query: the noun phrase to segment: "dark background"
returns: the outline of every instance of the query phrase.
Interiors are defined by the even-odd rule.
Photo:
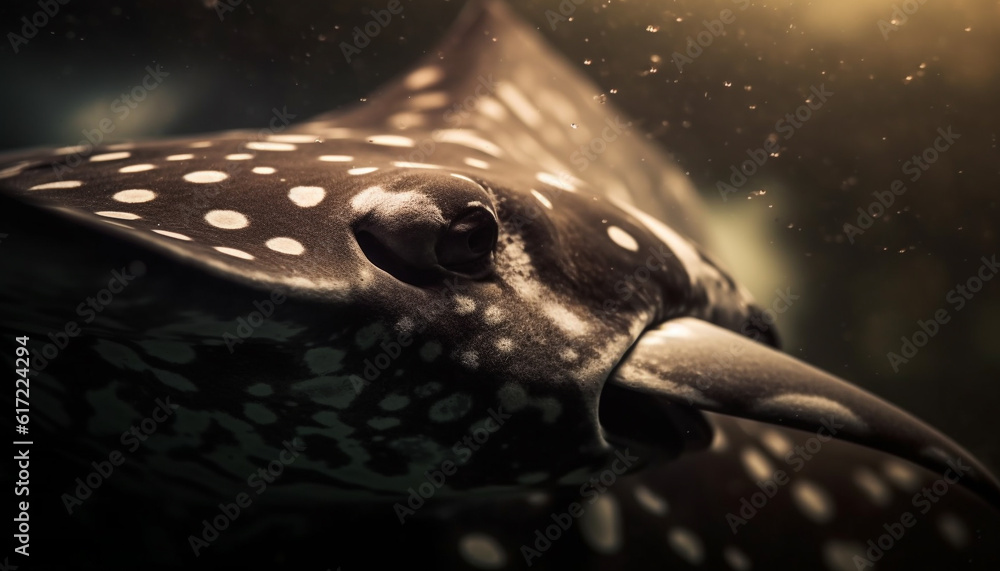
[[[644,131],[673,153],[701,191],[717,221],[718,252],[766,306],[774,299],[776,287],[801,297],[777,319],[788,352],[869,389],[934,424],[1000,472],[1000,386],[1000,280],[991,281],[958,312],[945,298],[949,290],[976,274],[982,257],[1000,253],[997,235],[998,157],[996,129],[1000,48],[1000,2],[927,2],[884,38],[877,20],[891,20],[892,1],[792,2],[742,5],[729,0],[668,2],[582,0],[569,21],[557,21],[553,30],[545,11],[559,11],[558,0],[519,0],[511,4],[599,87],[595,94],[624,109]],[[116,2],[70,0],[15,55],[8,33],[20,33],[21,19],[40,10],[35,2],[5,2],[0,11],[1,149],[74,144],[103,117],[113,117],[112,101],[142,81],[146,66],[160,64],[170,75],[129,116],[117,122],[113,138],[128,139],[266,126],[275,107],[303,118],[355,103],[434,47],[456,16],[463,2],[410,2],[349,65],[338,46],[387,2],[271,2],[244,0],[229,11],[209,0]],[[810,87],[822,85],[835,94],[787,141],[777,134],[781,147],[740,190],[723,201],[715,185],[776,130],[775,122],[810,97]],[[848,244],[842,228],[895,179],[905,179],[903,163],[932,144],[939,128],[950,127],[961,136],[867,231]],[[885,357],[938,309],[947,309],[952,319],[896,374]],[[736,19],[680,72],[670,58],[727,7]]]

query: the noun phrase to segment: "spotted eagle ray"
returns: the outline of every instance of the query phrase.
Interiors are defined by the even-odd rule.
[[[1,297],[5,340],[30,335],[34,457],[33,522],[59,544],[37,554],[43,561],[71,553],[74,568],[195,567],[366,568],[417,563],[441,568],[734,569],[996,568],[1000,488],[993,476],[959,445],[889,403],[778,351],[777,337],[750,296],[707,253],[697,195],[678,167],[598,94],[598,90],[497,1],[473,2],[437,51],[361,106],[324,115],[279,132],[237,131],[184,139],[27,151],[6,156],[0,165]]]

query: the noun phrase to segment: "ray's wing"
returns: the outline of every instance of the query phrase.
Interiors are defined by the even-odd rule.
[[[518,18],[499,0],[472,1],[441,45],[423,59],[414,71],[391,83],[358,108],[322,115],[295,130],[331,138],[351,136],[354,129],[382,125],[384,129],[414,138],[414,146],[400,139],[400,154],[413,162],[435,162],[441,160],[440,148],[454,142],[483,153],[477,164],[499,164],[494,168],[554,174],[556,178],[541,181],[561,185],[586,185],[587,191],[640,208],[699,243],[704,243],[703,224],[695,190],[682,171],[659,147],[645,140],[642,126],[632,123],[607,97],[605,93],[545,42],[541,35]]]

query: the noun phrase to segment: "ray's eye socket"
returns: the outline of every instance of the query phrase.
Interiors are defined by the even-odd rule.
[[[492,274],[494,267],[494,250],[498,241],[499,227],[496,215],[489,206],[481,187],[449,186],[433,195],[408,191],[377,194],[377,200],[353,225],[354,234],[363,253],[372,264],[403,282],[421,287],[434,285],[450,274],[472,279],[483,279]]]
[[[478,277],[490,271],[492,253],[496,245],[498,234],[498,224],[493,214],[484,207],[476,206],[468,209],[458,215],[440,238],[435,249],[438,262],[442,267],[450,271]]]

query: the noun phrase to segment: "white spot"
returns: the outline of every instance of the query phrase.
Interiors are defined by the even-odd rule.
[[[252,260],[255,258],[250,254],[245,252],[237,249],[225,247],[215,247],[214,249],[222,253],[239,258],[248,260]]]
[[[541,182],[560,189],[575,192],[578,190],[574,184],[572,184],[572,177],[566,176],[560,177],[548,172],[540,172],[536,174],[536,179]]]
[[[192,239],[186,235],[169,231],[154,229],[152,231],[161,235],[185,241],[191,241]]]
[[[784,458],[793,450],[793,442],[784,434],[776,430],[768,428],[762,431],[758,437],[763,445],[771,454],[777,458]]]
[[[472,566],[482,569],[497,569],[505,567],[507,558],[502,546],[492,537],[482,533],[471,533],[462,537],[459,542],[459,551],[464,560]]]
[[[22,173],[24,169],[33,164],[33,161],[21,161],[0,170],[0,179],[10,178],[18,175]]]
[[[300,207],[313,207],[320,203],[325,197],[325,191],[322,187],[304,186],[299,186],[291,188],[288,195],[290,200]]]
[[[730,567],[736,571],[750,571],[752,565],[750,560],[744,552],[735,546],[728,546],[723,549],[723,558]]]
[[[532,194],[542,205],[551,210],[553,206],[549,199],[536,190],[535,189],[531,189]]]
[[[686,239],[657,219],[621,200],[611,197],[610,201],[638,219],[656,236],[665,243],[670,250],[678,257],[693,283],[702,280],[710,280],[718,277],[718,272],[712,266],[703,263],[701,257],[692,244]]]
[[[408,89],[415,90],[423,89],[438,82],[444,77],[444,73],[443,69],[437,66],[427,66],[418,69],[409,74],[404,80],[404,84]]]
[[[510,352],[514,347],[514,343],[510,338],[502,337],[496,341],[495,345],[498,350],[502,352]]]
[[[126,151],[119,152],[109,153],[94,155],[89,158],[90,162],[100,162],[118,160],[128,158],[131,156],[131,153]]]
[[[258,174],[269,175],[275,173],[276,169],[272,167],[265,167],[254,167],[252,170],[253,173]]]
[[[460,315],[468,315],[475,311],[476,307],[474,300],[466,296],[459,295],[454,298],[455,304],[455,312]]]
[[[492,325],[498,324],[500,322],[504,319],[504,312],[499,306],[491,305],[485,309],[483,316],[486,323]]]
[[[239,229],[247,227],[249,223],[248,219],[241,213],[231,210],[212,210],[205,215],[204,219],[213,226],[224,229]]]
[[[319,157],[319,161],[330,162],[350,162],[354,160],[354,156],[344,155],[324,155]]]
[[[462,160],[466,165],[481,169],[490,169],[490,164],[477,158],[467,157]]]
[[[478,354],[474,351],[463,351],[458,356],[458,360],[465,366],[471,369],[476,369],[479,365]]]
[[[494,157],[499,158],[503,156],[503,150],[494,143],[481,137],[471,130],[461,129],[442,129],[434,132],[433,137],[437,142],[454,144],[477,150]]]
[[[568,308],[556,302],[544,304],[543,312],[560,328],[565,332],[575,336],[585,335],[589,330],[587,323],[580,318]]]
[[[862,466],[855,469],[852,475],[852,479],[857,486],[866,493],[873,503],[879,506],[884,507],[889,504],[891,497],[891,492],[887,484],[880,479],[872,470],[867,467]]]
[[[904,491],[913,492],[919,489],[921,479],[917,472],[908,465],[894,459],[887,459],[883,464],[883,470],[887,478],[894,484]]]
[[[200,142],[195,142],[190,144],[189,147],[192,148],[206,148],[212,146],[212,142],[210,141],[198,141]]]
[[[509,109],[529,127],[538,127],[542,120],[541,115],[535,106],[513,85],[509,83],[504,82],[497,85],[496,90],[498,98],[506,104]]]
[[[397,330],[404,334],[411,334],[413,329],[415,325],[414,321],[408,317],[403,317],[396,325]]]
[[[154,199],[156,195],[153,191],[144,189],[131,189],[121,191],[113,195],[113,199],[120,202],[129,203],[141,203],[148,202]]]
[[[709,449],[714,452],[721,453],[728,450],[728,439],[724,431],[718,426],[713,426],[714,433],[712,442]]]
[[[437,165],[422,163],[410,162],[396,161],[392,163],[394,167],[403,168],[428,169],[440,169],[441,167]]]
[[[130,173],[143,172],[155,169],[156,167],[152,164],[134,164],[136,165],[131,165],[120,168],[118,172],[121,173]]]
[[[446,222],[439,208],[433,200],[424,194],[416,191],[410,191],[395,193],[386,192],[380,186],[374,186],[366,189],[355,196],[350,201],[351,206],[355,211],[364,212],[378,211],[388,214],[403,216],[415,216],[420,215],[424,220],[433,221],[442,225]]]
[[[833,518],[834,512],[833,502],[828,493],[816,484],[808,480],[800,478],[791,483],[791,495],[799,510],[807,517],[816,523],[820,524],[829,522]]]
[[[944,539],[954,548],[958,550],[964,549],[968,546],[970,538],[970,533],[968,528],[964,522],[957,516],[952,513],[948,512],[942,514],[937,521],[938,529]]]
[[[291,238],[283,237],[277,237],[271,239],[266,242],[267,247],[275,251],[291,255],[301,255],[304,251],[303,245],[299,242]]]
[[[196,171],[184,175],[183,178],[189,182],[202,184],[205,183],[214,183],[219,182],[228,178],[227,174],[220,171]]]
[[[614,225],[609,225],[607,228],[607,232],[609,236],[616,244],[625,249],[633,252],[637,252],[639,248],[639,245],[635,238],[624,230]]]
[[[269,141],[289,143],[316,143],[317,137],[313,135],[297,134],[272,134],[267,137]]]
[[[379,169],[376,167],[360,167],[358,168],[353,168],[346,171],[348,175],[362,175],[371,173],[376,171]]]
[[[644,485],[637,485],[634,490],[634,495],[640,506],[653,515],[662,516],[666,515],[669,509],[667,502],[661,497],[653,492]]]
[[[560,358],[565,361],[570,362],[577,360],[579,356],[577,352],[571,348],[565,348],[560,354]]]
[[[82,186],[82,181],[74,180],[64,180],[36,185],[28,189],[29,190],[65,189],[68,188],[76,188]]]
[[[826,542],[823,547],[823,561],[829,571],[857,571],[856,557],[864,557],[867,547],[859,542],[854,541],[848,542],[832,540]]]
[[[142,218],[136,214],[114,211],[100,211],[95,213],[97,215],[110,218],[122,219],[127,220],[134,220]]]
[[[165,160],[170,161],[178,161],[189,160],[195,157],[193,154],[177,154],[173,155],[167,156]]]
[[[477,110],[486,116],[498,122],[504,121],[507,117],[507,112],[505,107],[498,101],[494,97],[482,97],[479,102]]]
[[[668,531],[667,538],[669,544],[675,553],[690,564],[695,565],[700,565],[704,560],[704,548],[702,543],[698,537],[688,529],[681,527],[675,527]]]
[[[410,111],[402,111],[392,115],[387,119],[387,123],[392,127],[399,130],[404,130],[412,127],[416,127],[425,125],[427,121],[426,117],[422,114]]]
[[[740,456],[744,467],[748,474],[755,482],[769,480],[771,479],[775,471],[773,466],[766,456],[758,449],[752,446],[747,446],[742,449]]]
[[[296,144],[265,141],[253,141],[246,144],[245,147],[252,150],[271,151],[293,151],[297,149]]]
[[[796,412],[808,411],[808,415],[812,417],[817,415],[848,424],[856,431],[861,432],[867,431],[867,425],[852,411],[842,404],[822,396],[796,393],[790,393],[763,399],[756,404],[755,410],[783,416],[787,415],[790,410]]]
[[[604,554],[611,554],[617,552],[622,547],[622,524],[619,505],[613,496],[607,495],[600,495],[584,513],[580,521],[580,530],[584,539],[594,551]]]
[[[229,154],[225,156],[226,159],[235,161],[244,160],[249,160],[255,157],[253,154],[245,153],[236,153],[232,154]]]
[[[375,135],[368,138],[368,142],[374,144],[386,146],[401,147],[415,147],[415,141],[411,138],[399,135]]]
[[[53,150],[53,154],[77,154],[82,153],[86,150],[87,146],[85,145],[77,145],[75,146],[69,146],[65,147],[57,148]]]
[[[415,95],[409,98],[408,104],[411,109],[418,110],[425,110],[443,107],[448,104],[449,100],[448,93],[441,91],[435,91]]]

